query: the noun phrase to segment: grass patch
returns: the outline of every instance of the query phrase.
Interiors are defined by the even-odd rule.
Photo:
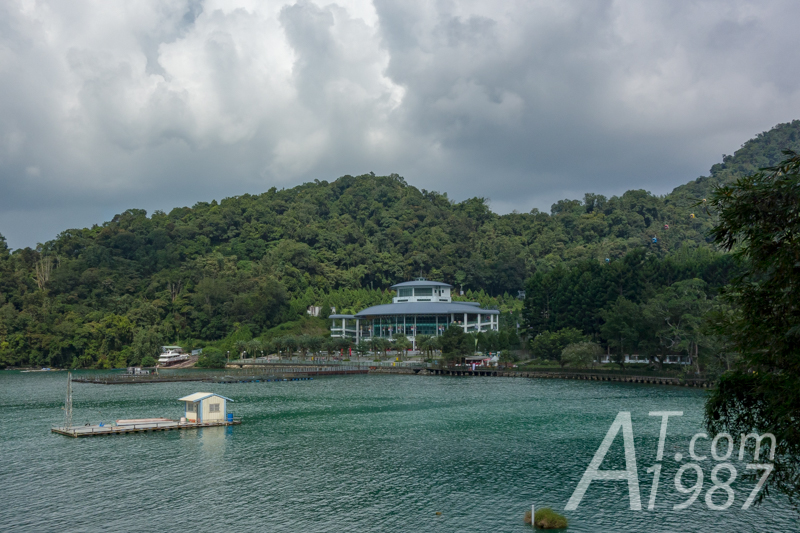
[[[549,508],[543,508],[536,510],[536,511],[533,517],[533,525],[538,528],[543,529],[564,529],[568,527],[568,522],[566,518]],[[527,511],[526,517],[530,516],[530,511]]]

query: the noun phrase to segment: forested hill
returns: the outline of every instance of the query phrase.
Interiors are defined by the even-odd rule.
[[[613,261],[641,247],[648,255],[662,257],[682,249],[706,246],[710,219],[696,203],[710,184],[776,161],[782,148],[798,148],[799,120],[758,136],[712,170],[712,176],[689,184],[662,198],[638,189],[613,198],[588,193],[583,200],[563,200],[553,205],[550,215],[535,209],[528,213],[494,214],[484,199],[474,198],[456,203],[443,194],[410,187],[400,176],[344,176],[332,182],[316,181],[285,190],[272,189],[260,195],[247,195],[151,214],[132,208],[99,227],[63,231],[56,239],[34,249],[9,251],[0,235],[0,364],[91,365],[100,360],[118,365],[133,361],[126,347],[145,338],[176,342],[180,339],[216,340],[231,335],[245,326],[252,336],[303,315],[307,306],[326,304],[350,311],[389,299],[388,286],[420,275],[462,286],[469,296],[506,310],[517,305],[514,299],[532,273],[594,261]]]
[[[800,153],[800,120],[795,120],[789,123],[779,124],[769,131],[759,134],[754,138],[748,141],[732,155],[723,155],[721,163],[713,165],[709,176],[699,178],[675,189],[669,197],[684,197],[704,198],[709,195],[714,186],[730,183],[739,177],[751,174],[762,168],[774,166],[784,158],[782,151],[789,149]]]

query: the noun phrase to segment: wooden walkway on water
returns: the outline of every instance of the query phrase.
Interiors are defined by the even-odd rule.
[[[595,372],[531,371],[516,371],[476,368],[475,370],[469,369],[448,368],[442,369],[435,368],[393,367],[372,367],[369,372],[376,373],[403,374],[424,376],[429,375],[463,377],[494,377],[579,380],[617,382],[688,387],[708,388],[714,386],[714,382],[708,379],[700,378],[683,378],[673,377],[605,373]]]
[[[209,427],[229,426],[241,424],[241,419],[235,418],[231,421],[227,421],[223,420],[219,421],[200,423],[173,421],[147,423],[124,425],[93,425],[65,427],[55,427],[51,428],[51,432],[75,438],[97,436],[109,436],[132,433],[140,433],[175,430],[194,429]]]

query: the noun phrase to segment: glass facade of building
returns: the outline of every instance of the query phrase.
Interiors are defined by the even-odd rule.
[[[331,315],[331,335],[335,337],[347,337],[356,341],[374,338],[392,338],[400,333],[411,339],[419,335],[439,336],[452,324],[460,326],[466,332],[498,330],[499,312],[492,310],[482,310],[477,303],[451,302],[451,285],[439,282],[430,282],[421,278],[411,282],[404,282],[393,286],[397,295],[391,304],[381,304],[370,307],[354,315]]]

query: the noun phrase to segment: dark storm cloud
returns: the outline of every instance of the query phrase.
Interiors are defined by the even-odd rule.
[[[794,27],[800,8],[794,2],[447,2],[366,0],[299,2],[153,0],[149,2],[5,2],[0,10],[0,230],[16,248],[52,238],[58,230],[100,222],[127,208],[166,209],[199,201],[370,171],[401,174],[415,186],[449,192],[450,197],[488,196],[497,211],[548,209],[552,201],[589,192],[617,194],[634,187],[662,193],[696,176],[758,132],[800,116],[800,60],[794,52]]]

